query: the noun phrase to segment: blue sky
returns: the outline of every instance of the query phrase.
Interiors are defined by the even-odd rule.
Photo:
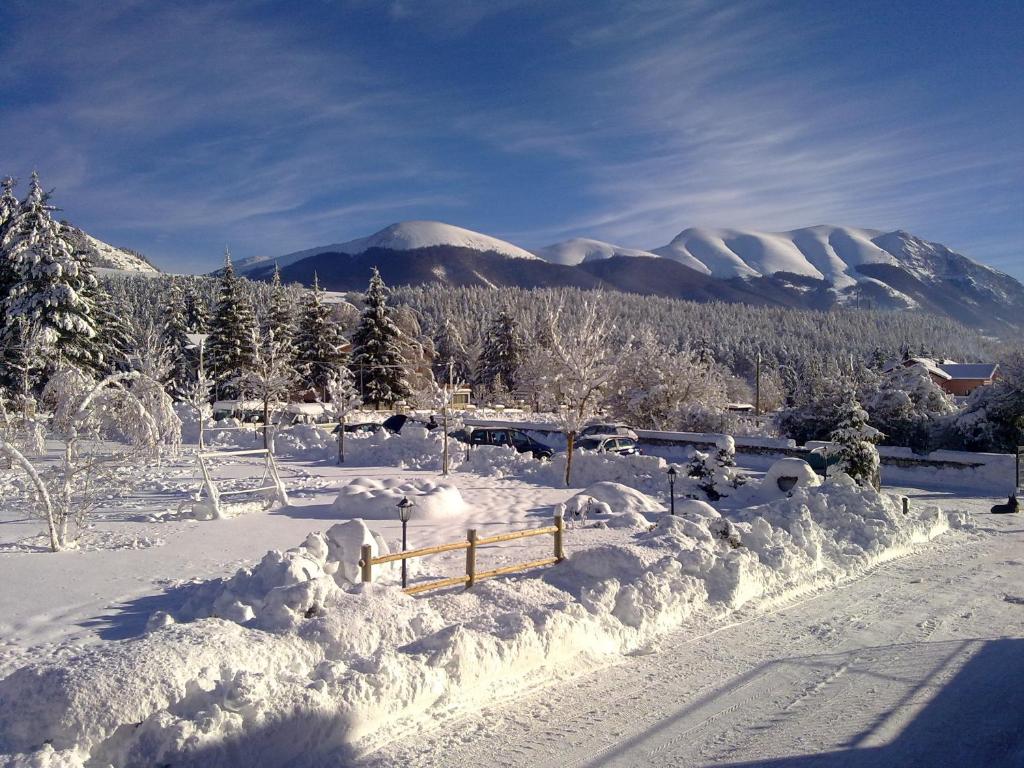
[[[365,235],[397,220],[438,219],[534,247],[577,235],[643,248],[658,247],[687,226],[728,226],[778,230],[823,223],[910,230],[1024,279],[1024,6],[1019,2],[743,2],[495,0],[488,2],[321,0],[299,2],[4,1],[0,6],[0,171],[24,178],[36,167],[70,220],[110,243],[136,248],[172,272],[215,268],[226,244],[238,257],[279,254]]]

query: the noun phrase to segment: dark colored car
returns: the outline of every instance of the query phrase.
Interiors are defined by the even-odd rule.
[[[815,473],[824,477],[827,476],[827,471],[833,466],[840,462],[840,457],[836,455],[829,456],[826,452],[824,448],[816,448],[807,453],[806,460]]]
[[[531,453],[535,459],[550,459],[553,453],[551,447],[541,443],[520,430],[507,428],[475,428],[469,434],[469,445],[509,445],[520,453]]]
[[[348,423],[344,425],[344,431],[348,433],[374,433],[383,429],[382,424],[377,422],[366,422],[364,423]],[[332,434],[337,434],[341,428],[341,424],[332,429]]]
[[[403,428],[409,423],[417,424],[422,426],[429,430],[436,429],[439,425],[433,415],[426,421],[416,419],[404,414],[395,414],[387,419],[382,423],[382,427],[392,433],[400,433]]]

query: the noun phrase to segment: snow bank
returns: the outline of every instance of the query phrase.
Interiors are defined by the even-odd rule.
[[[621,516],[644,513],[655,525],[637,530],[574,529],[568,534],[569,557],[560,565],[524,577],[483,582],[470,591],[414,598],[391,586],[349,584],[338,557],[349,563],[359,542],[380,542],[354,521],[311,536],[298,548],[269,555],[254,568],[213,584],[194,605],[227,607],[233,618],[201,618],[186,624],[157,621],[149,634],[59,660],[31,665],[0,681],[0,752],[29,764],[202,765],[335,765],[390,738],[405,719],[430,723],[438,712],[475,707],[501,693],[511,693],[542,670],[555,669],[564,675],[585,671],[608,657],[641,649],[697,612],[718,617],[756,599],[785,595],[789,590],[838,583],[947,529],[947,518],[937,507],[915,506],[904,516],[896,500],[840,478],[819,487],[796,487],[792,496],[722,514],[704,502],[683,501],[675,518],[656,510],[657,502],[613,483],[593,484],[585,493]]]

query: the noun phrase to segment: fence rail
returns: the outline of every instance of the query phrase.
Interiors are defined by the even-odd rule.
[[[454,542],[397,553],[373,557],[371,545],[362,545],[360,564],[362,582],[368,583],[373,581],[373,566],[452,551],[466,550],[465,574],[408,587],[404,591],[410,595],[453,586],[464,585],[468,589],[478,581],[534,568],[548,566],[564,560],[564,521],[562,515],[555,515],[554,525],[500,534],[488,537],[479,537],[476,529],[468,529],[465,541]],[[513,564],[477,573],[476,564],[477,549],[482,546],[542,535],[553,535],[553,556],[523,563]]]

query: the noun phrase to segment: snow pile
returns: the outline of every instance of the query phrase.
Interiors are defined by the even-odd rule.
[[[333,505],[333,509],[341,518],[353,518],[393,520],[397,518],[397,505],[404,498],[409,498],[415,505],[412,513],[417,520],[439,520],[463,517],[466,513],[466,505],[458,488],[454,485],[427,480],[402,481],[398,479],[356,478],[342,488]]]
[[[807,462],[795,457],[787,457],[773,463],[766,473],[762,481],[761,488],[762,496],[766,497],[783,493],[787,493],[796,487],[812,487],[820,485],[821,480]]]
[[[632,488],[614,482],[601,482],[593,485],[559,505],[555,510],[569,523],[576,521],[595,520],[611,528],[624,528],[638,530],[646,530],[651,526],[646,514],[665,512],[664,506],[650,497]]]
[[[268,630],[285,630],[316,613],[341,586],[356,582],[359,577],[358,563],[364,543],[371,546],[374,557],[389,553],[389,549],[381,537],[368,529],[361,519],[332,526],[326,533],[311,533],[302,545],[283,552],[275,550],[268,552],[255,567],[239,570],[233,577],[205,582],[189,597],[179,614],[179,618],[219,617]],[[153,621],[158,627],[166,622],[159,616]]]
[[[274,436],[274,453],[278,456],[310,461],[336,459],[338,451],[336,436],[315,425],[305,424],[299,424],[277,431]],[[346,437],[346,448],[347,450],[360,438],[352,438]]]
[[[524,477],[540,468],[540,463],[529,454],[520,454],[510,446],[493,446],[482,445],[471,447],[460,469],[470,471],[483,476],[498,478],[509,477]]]
[[[199,602],[235,610],[235,621],[207,617],[184,625],[157,619],[150,633],[55,662],[38,662],[0,681],[0,752],[19,754],[24,764],[207,765],[335,765],[391,737],[405,718],[429,722],[438,711],[474,707],[500,693],[510,693],[546,668],[564,675],[584,671],[608,657],[637,650],[694,615],[721,616],[759,597],[780,597],[791,590],[836,583],[946,530],[948,518],[936,507],[915,507],[904,516],[897,501],[841,478],[822,487],[797,487],[791,497],[721,515],[704,502],[682,502],[679,517],[661,514],[652,530],[608,531],[580,528],[568,532],[569,559],[529,577],[481,582],[468,592],[413,599],[394,587],[349,584],[332,563],[349,562],[359,542],[380,543],[355,522],[337,536],[338,526],[286,553],[273,553],[254,569],[215,583]],[[655,513],[656,502],[614,484],[588,487],[590,498],[621,515]]]

